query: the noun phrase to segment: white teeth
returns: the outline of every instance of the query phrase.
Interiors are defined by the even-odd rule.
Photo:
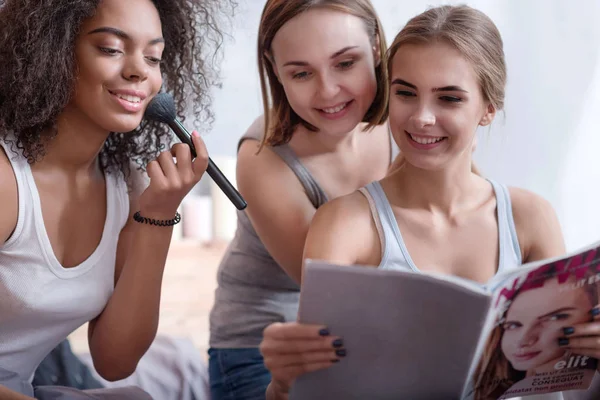
[[[118,97],[127,101],[134,103],[139,103],[141,102],[141,98],[136,96],[127,95],[119,94],[114,94]]]
[[[321,109],[326,113],[331,114],[339,112],[345,108],[346,107],[348,103],[343,103],[345,104],[332,108],[327,108]]]
[[[441,141],[445,138],[442,137],[438,138],[426,138],[416,137],[412,135],[410,135],[411,139],[420,144],[424,144],[424,145],[436,143]]]

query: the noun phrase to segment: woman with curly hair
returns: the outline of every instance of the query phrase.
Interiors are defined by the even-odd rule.
[[[162,87],[173,94],[178,111],[193,110],[196,120],[210,120],[208,90],[213,78],[205,49],[220,46],[219,17],[234,3],[212,0],[55,0],[0,0],[0,228],[0,399],[25,399],[35,395],[30,382],[37,365],[55,346],[81,325],[89,321],[89,346],[96,370],[106,380],[119,380],[131,374],[155,337],[158,323],[161,282],[173,226],[180,219],[176,211],[183,198],[204,174],[208,159],[206,148],[196,131],[193,136],[198,155],[193,161],[188,145],[178,144],[169,149],[169,128],[141,120],[146,107]],[[90,397],[65,388],[41,388],[34,390],[37,399]],[[127,399],[148,396],[134,390],[118,394]]]

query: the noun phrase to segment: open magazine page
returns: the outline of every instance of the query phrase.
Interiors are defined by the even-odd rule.
[[[493,319],[488,327],[481,353],[473,369],[469,399],[478,400],[500,399],[573,390],[588,389],[598,366],[598,360],[574,353],[564,348],[566,338],[564,329],[593,321],[592,309],[599,307],[600,263],[600,242],[594,246],[564,257],[523,267],[512,276],[508,276],[495,288],[492,305]]]
[[[429,400],[434,399],[459,400],[475,354],[476,345],[480,339],[484,322],[490,309],[491,297],[482,287],[460,279],[439,277],[407,271],[380,270],[372,267],[342,266],[311,260],[306,263],[300,300],[299,322],[326,325],[332,334],[342,336],[348,355],[330,368],[303,375],[297,379],[290,392],[290,400],[406,399],[415,400]]]

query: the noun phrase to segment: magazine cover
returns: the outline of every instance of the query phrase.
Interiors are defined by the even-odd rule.
[[[493,320],[490,333],[486,338],[474,371],[471,398],[478,400],[500,399],[588,388],[598,367],[598,360],[569,349],[569,338],[577,337],[577,328],[600,320],[599,288],[600,280],[600,247],[595,247],[565,259],[553,261],[533,269],[529,273],[512,277],[494,291],[494,299],[492,304]]]

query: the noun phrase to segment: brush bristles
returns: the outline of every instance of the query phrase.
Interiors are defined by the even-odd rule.
[[[173,121],[176,117],[176,113],[174,101],[171,95],[167,93],[158,93],[153,99],[148,106],[145,112],[144,117],[147,119],[156,121],[164,123],[169,123]]]

